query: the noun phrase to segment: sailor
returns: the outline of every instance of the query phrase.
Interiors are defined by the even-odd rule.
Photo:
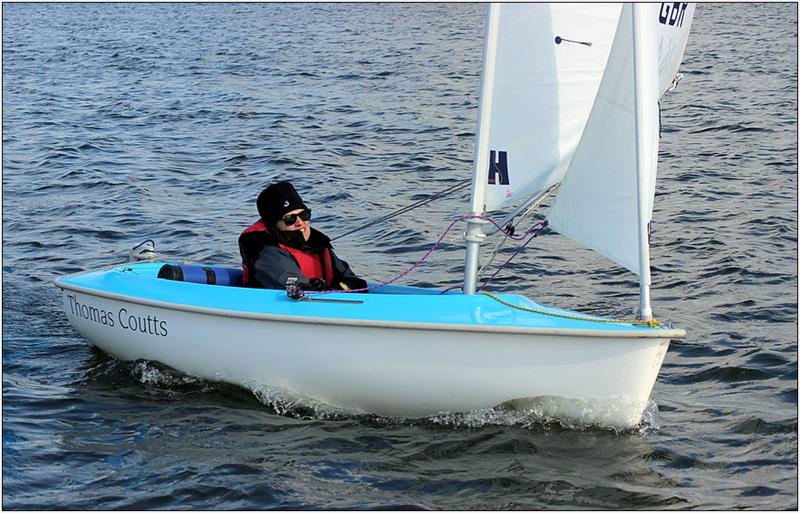
[[[244,274],[244,286],[258,288],[284,289],[293,277],[297,279],[295,285],[305,290],[350,290],[366,288],[368,283],[354,274],[347,263],[337,257],[332,248],[328,237],[310,226],[311,213],[291,183],[284,181],[269,185],[258,195],[257,204],[260,219],[242,232],[238,240]]]

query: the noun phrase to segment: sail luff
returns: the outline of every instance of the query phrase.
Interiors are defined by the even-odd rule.
[[[479,99],[478,120],[473,162],[472,199],[471,211],[473,216],[484,214],[484,209],[486,182],[482,178],[484,166],[489,157],[489,141],[494,91],[495,64],[499,27],[499,4],[490,4],[488,8],[484,49],[481,88]],[[478,260],[480,244],[484,237],[483,228],[484,222],[478,219],[470,219],[468,223],[466,238],[466,250],[463,292],[467,294],[473,294],[477,287],[477,280]]]
[[[483,178],[485,172],[484,168],[489,157],[490,129],[492,119],[494,92],[496,53],[499,30],[500,4],[493,3],[488,6],[481,82],[476,133],[476,143],[473,156],[473,170],[471,212],[476,213],[481,213],[485,210],[484,205],[485,198],[486,182]]]
[[[635,93],[636,163],[637,193],[637,222],[640,289],[640,318],[647,320],[652,319],[652,311],[650,293],[651,281],[648,224],[651,210],[650,201],[651,182],[657,161],[652,148],[658,147],[652,139],[655,135],[651,129],[657,119],[658,113],[658,43],[654,28],[645,22],[654,17],[648,12],[653,10],[651,4],[634,4],[632,15],[634,89]]]

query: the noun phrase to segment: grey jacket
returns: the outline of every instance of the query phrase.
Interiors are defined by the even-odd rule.
[[[366,281],[357,277],[350,268],[349,264],[337,257],[330,244],[330,239],[321,232],[312,227],[308,242],[299,243],[295,240],[284,237],[282,233],[273,228],[264,229],[262,224],[257,229],[249,228],[239,236],[239,246],[248,287],[276,289],[284,289],[289,278],[297,278],[297,285],[306,290],[323,290],[328,288],[323,280],[311,280],[303,274],[297,261],[291,253],[277,245],[280,243],[310,254],[322,255],[326,250],[330,255],[333,273],[330,289],[342,289],[342,283],[350,289],[359,289],[368,287]]]

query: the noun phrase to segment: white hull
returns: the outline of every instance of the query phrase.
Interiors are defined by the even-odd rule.
[[[122,360],[155,360],[191,375],[257,389],[283,390],[349,411],[415,418],[446,412],[467,412],[510,402],[520,408],[549,405],[555,410],[543,411],[558,417],[622,428],[638,425],[668,347],[670,332],[664,332],[664,337],[632,337],[630,333],[610,331],[591,334],[589,330],[486,328],[464,326],[371,321],[349,321],[252,314],[119,299],[64,290],[64,309],[74,327],[98,348]],[[90,303],[99,311],[109,312],[105,324],[98,315],[76,315],[67,294],[82,304]],[[134,327],[139,318],[144,332]]]

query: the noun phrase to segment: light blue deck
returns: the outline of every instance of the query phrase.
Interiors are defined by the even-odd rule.
[[[367,294],[355,293],[334,293],[315,297],[334,299],[362,300],[361,304],[298,301],[288,298],[285,291],[221,286],[190,283],[155,278],[163,262],[123,265],[110,270],[92,271],[59,279],[56,284],[71,285],[104,293],[153,301],[239,312],[319,318],[490,326],[495,327],[513,327],[639,331],[651,331],[656,329],[621,323],[607,323],[570,319],[525,311],[509,307],[483,294],[464,295],[459,292],[443,294],[438,290],[395,286],[386,286]],[[573,316],[590,317],[582,314],[541,305],[523,296],[512,294],[496,294],[503,300],[518,306]]]

